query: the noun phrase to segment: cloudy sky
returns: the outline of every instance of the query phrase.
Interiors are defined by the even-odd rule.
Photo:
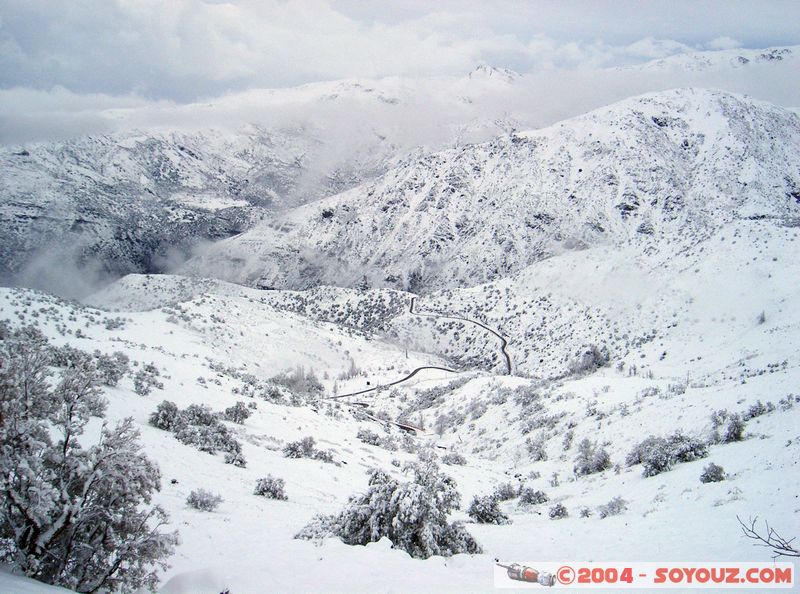
[[[800,44],[800,3],[795,0],[761,2],[743,1],[534,1],[408,0],[391,2],[356,0],[231,0],[0,0],[0,86],[48,90],[58,87],[80,94],[132,95],[152,99],[187,101],[250,88],[276,87],[347,77],[460,74],[482,61],[525,72],[545,68],[580,68],[626,64],[696,49]]]
[[[148,125],[154,121],[171,121],[183,106],[192,107],[191,119],[200,119],[194,106],[222,97],[218,104],[258,89],[284,87],[310,82],[359,77],[464,75],[482,62],[540,76],[540,89],[558,85],[563,89],[549,104],[571,103],[578,88],[594,87],[608,76],[574,79],[576,74],[619,65],[628,65],[690,51],[800,44],[800,3],[795,0],[746,1],[548,0],[392,0],[0,0],[0,143],[11,143],[108,131],[119,125],[121,110],[131,125]],[[697,85],[697,80],[629,81],[611,94],[599,94],[594,103],[578,102],[541,120],[547,122],[626,95],[665,87]],[[784,74],[774,75],[768,86],[750,74],[744,84],[718,84],[722,89],[743,92],[789,85]],[[761,98],[795,106],[796,84]]]

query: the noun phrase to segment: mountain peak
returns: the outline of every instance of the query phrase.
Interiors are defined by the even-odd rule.
[[[480,64],[468,74],[469,79],[490,79],[501,80],[508,83],[511,83],[520,78],[520,74],[510,69],[492,66],[487,64]]]

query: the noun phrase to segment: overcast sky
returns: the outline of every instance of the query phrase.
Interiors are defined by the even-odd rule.
[[[643,73],[600,70],[700,50],[800,45],[800,1],[560,0],[229,0],[0,0],[0,145],[163,126],[235,128],[245,122],[267,124],[276,109],[259,89],[286,87],[311,82],[350,78],[464,76],[480,64],[506,67],[527,75],[528,85],[516,89],[516,106],[507,97],[469,113],[469,117],[492,118],[529,112],[521,121],[528,126],[544,125],[635,94],[682,86],[698,86],[746,94],[791,108],[800,105],[800,78],[786,74],[793,68],[752,67],[699,73],[658,71]],[[438,113],[427,102],[425,108],[403,116],[445,117],[452,108],[445,102]],[[343,115],[328,115],[333,123]]]
[[[75,94],[99,94],[184,102],[252,88],[281,87],[307,82],[348,77],[411,76],[466,73],[478,63],[485,62],[526,72],[550,68],[589,68],[639,62],[689,50],[735,47],[762,47],[800,43],[800,4],[797,0],[760,2],[724,1],[531,1],[409,0],[392,2],[364,0],[257,0],[0,0],[0,89],[17,87],[46,91],[61,87]]]

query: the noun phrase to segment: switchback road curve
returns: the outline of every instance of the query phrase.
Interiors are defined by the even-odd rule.
[[[423,317],[433,317],[461,321],[474,324],[482,328],[497,337],[500,341],[500,351],[505,360],[506,366],[506,374],[511,375],[513,366],[511,358],[507,350],[508,342],[506,338],[490,327],[478,321],[466,318],[455,316],[451,316],[436,314],[415,312],[414,308],[416,297],[412,297],[410,304],[409,313]]]
[[[414,309],[416,298],[412,296],[409,307],[409,313],[413,315],[456,320],[474,324],[484,329],[497,337],[500,341],[500,349],[506,363],[506,371],[509,376],[512,371],[512,362],[509,354],[507,350],[507,339],[490,327],[478,321],[456,316],[449,316],[437,314],[431,314],[415,312]],[[457,371],[452,369],[438,366],[422,366],[414,369],[407,375],[395,381],[385,384],[350,393],[333,396],[325,398],[323,400],[333,400],[361,395],[373,392],[383,388],[394,386],[409,380],[424,370],[430,369],[443,371],[451,373],[457,373]]]

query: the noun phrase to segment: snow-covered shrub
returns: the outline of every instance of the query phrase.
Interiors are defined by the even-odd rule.
[[[549,501],[549,497],[543,491],[534,489],[529,487],[524,487],[520,489],[519,499],[519,503],[525,505],[535,505],[545,503]]]
[[[618,515],[627,510],[627,502],[619,496],[617,496],[610,500],[609,502],[598,507],[598,514],[601,519],[611,516]]]
[[[358,430],[356,437],[361,441],[369,445],[379,446],[381,443],[381,436],[377,433],[365,428],[362,428]]]
[[[299,366],[291,373],[282,373],[272,378],[270,382],[279,386],[285,387],[290,393],[290,402],[295,405],[302,404],[304,399],[318,398],[324,391],[324,387],[315,374],[313,370],[306,371],[303,367]]]
[[[592,516],[592,512],[590,508],[584,506],[580,508],[579,516],[582,518],[588,518]]]
[[[123,353],[118,351],[109,356],[102,354],[98,351],[95,351],[94,355],[96,363],[97,372],[101,383],[112,387],[117,386],[119,382],[130,369],[128,356]]]
[[[499,506],[498,498],[493,495],[475,496],[467,509],[468,516],[478,523],[489,524],[509,524],[510,521],[507,515],[503,513]]]
[[[328,463],[333,463],[333,453],[329,450],[321,450],[317,449],[315,440],[312,436],[308,436],[297,441],[288,443],[283,449],[284,456],[288,458],[309,458],[319,460]]]
[[[722,442],[727,443],[741,441],[744,439],[745,422],[744,422],[739,414],[734,414],[729,417],[729,419],[722,436]]]
[[[486,401],[475,398],[466,406],[465,412],[472,421],[476,420],[480,418],[487,412],[489,404]]]
[[[725,473],[724,468],[711,462],[706,466],[700,476],[701,483],[718,482],[725,480]]]
[[[627,466],[631,466],[643,463],[653,449],[666,449],[666,441],[662,438],[651,435],[635,446],[628,454],[625,461]]]
[[[438,466],[431,459],[426,462],[408,464],[404,470],[413,474],[409,482],[400,482],[381,470],[370,470],[368,488],[365,493],[352,496],[344,510],[336,516],[318,517],[297,534],[296,538],[314,538],[334,534],[347,544],[362,545],[388,537],[395,547],[404,550],[416,558],[427,558],[434,555],[450,556],[459,553],[479,553],[482,549],[461,524],[448,522],[447,515],[459,506],[460,498],[453,479],[440,473]]]
[[[237,454],[241,452],[241,444],[234,438],[232,432],[226,427],[217,421],[212,425],[190,425],[177,431],[174,436],[184,444],[193,446],[202,451],[213,454],[219,451],[227,452]]]
[[[442,456],[441,460],[443,464],[452,465],[466,465],[467,461],[465,457],[461,454],[457,452],[449,452],[443,456]]]
[[[550,519],[560,519],[568,517],[568,513],[567,509],[563,504],[557,503],[549,509],[548,515]]]
[[[541,400],[541,395],[533,385],[523,385],[517,387],[514,391],[514,402],[519,406],[526,411],[529,411],[533,405]]]
[[[252,414],[243,401],[237,401],[235,405],[225,409],[224,414],[224,419],[239,424],[243,424],[246,419]]]
[[[207,404],[191,404],[185,409],[181,413],[189,425],[200,425],[209,426],[217,424],[218,420],[218,417]]]
[[[562,447],[564,451],[568,451],[571,448],[574,437],[574,429],[569,429],[564,433],[562,443]]]
[[[59,347],[49,346],[49,354],[50,364],[57,367],[68,368],[80,366],[84,367],[91,363],[92,357],[87,352],[67,344]]]
[[[600,472],[612,466],[608,452],[603,448],[594,444],[587,438],[584,438],[578,446],[578,454],[574,468],[575,475],[581,476]]]
[[[438,385],[418,392],[413,403],[409,407],[405,414],[407,415],[414,411],[419,411],[429,409],[440,403],[445,396],[462,387],[471,379],[467,377],[461,377],[453,380],[444,385]]]
[[[450,411],[437,414],[434,424],[434,431],[440,436],[453,427],[457,427],[465,423],[466,419],[466,415],[464,412],[452,409]]]
[[[382,437],[379,443],[379,446],[389,451],[398,451],[399,447],[396,439],[390,435]]]
[[[202,511],[212,511],[216,509],[223,500],[222,497],[204,489],[200,488],[200,489],[193,490],[187,498],[186,503],[193,508]]]
[[[242,468],[246,467],[246,460],[241,452],[226,452],[224,456],[224,462],[231,465]]]
[[[690,462],[708,456],[708,447],[707,443],[700,439],[685,435],[678,431],[667,437],[667,446],[669,450],[671,458],[677,463]]]
[[[309,523],[302,528],[294,537],[295,539],[310,540],[320,540],[330,537],[339,536],[341,528],[338,524],[338,516],[332,515],[315,515]]]
[[[519,486],[509,482],[498,484],[493,493],[493,496],[499,501],[505,501],[510,500],[518,496],[519,492]]]
[[[315,450],[313,454],[312,458],[326,463],[334,463],[333,455],[332,451],[328,450]]]
[[[545,440],[543,436],[540,436],[535,439],[526,438],[526,446],[531,457],[531,461],[547,461],[547,455],[545,447]]]
[[[179,409],[175,403],[170,401],[164,400],[157,406],[155,411],[150,415],[149,420],[150,425],[163,430],[172,431],[176,429],[176,422],[180,413]]]
[[[402,433],[399,439],[399,448],[408,453],[413,454],[418,452],[419,446],[418,442],[410,435],[407,433]]]
[[[234,436],[231,430],[219,421],[219,415],[215,413],[206,405],[193,404],[181,411],[174,403],[166,400],[161,402],[150,416],[149,420],[150,424],[164,430],[172,431],[176,439],[185,444],[211,454],[221,451],[226,453],[225,463],[243,467],[247,464],[241,453],[242,449],[241,444]]]
[[[570,372],[577,375],[592,373],[598,369],[609,364],[610,358],[608,349],[605,346],[599,347],[593,344],[582,347],[578,352],[569,367]]]
[[[160,373],[153,363],[143,364],[142,368],[133,375],[134,391],[141,396],[145,396],[151,393],[154,388],[159,389],[163,389],[163,384],[157,379],[160,375]]]
[[[715,430],[722,426],[729,417],[730,413],[725,409],[720,409],[713,412],[710,417],[712,428]]]
[[[285,493],[285,481],[280,478],[276,478],[269,475],[267,477],[258,479],[254,490],[254,494],[271,499],[282,500],[287,500],[288,498]]]
[[[642,460],[643,472],[643,477],[650,477],[670,470],[675,462],[671,456],[665,440],[661,439],[653,448],[646,452]]]
[[[315,450],[316,450],[315,445],[316,443],[314,437],[308,436],[296,441],[287,443],[282,450],[285,457],[290,458],[312,458]]]
[[[177,542],[177,533],[163,534],[160,529],[169,519],[159,506],[149,506],[154,492],[160,489],[160,474],[156,465],[143,454],[137,429],[131,418],[100,429],[100,440],[88,446],[89,439],[80,439],[91,416],[103,417],[106,404],[97,387],[93,366],[84,361],[66,369],[54,378],[47,341],[41,333],[28,327],[16,331],[4,330],[0,342],[0,530],[0,558],[17,571],[35,579],[82,592],[102,590],[132,592],[140,588],[155,589],[158,582],[157,568],[164,568]]]
[[[554,429],[566,413],[562,412],[557,414],[551,414],[523,415],[521,419],[521,430],[522,434],[527,434],[538,429]]]
[[[643,476],[647,477],[656,475],[671,470],[675,463],[688,462],[705,457],[708,453],[708,445],[702,440],[685,435],[678,431],[665,438],[650,436],[633,448],[626,458],[626,462],[629,466],[639,463],[643,464]]]

